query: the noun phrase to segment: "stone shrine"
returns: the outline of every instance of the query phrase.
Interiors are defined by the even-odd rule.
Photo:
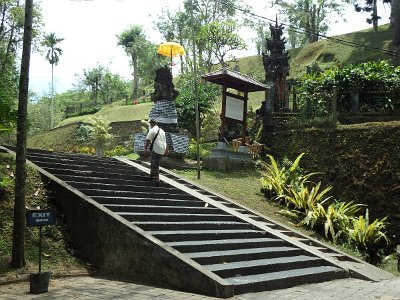
[[[165,131],[166,135],[167,143],[171,156],[184,156],[188,151],[189,141],[188,137],[179,133],[177,114],[174,100],[178,97],[179,93],[174,87],[172,80],[172,75],[170,70],[167,66],[157,69],[154,86],[154,91],[151,95],[151,99],[153,100],[154,104],[149,114],[148,119],[155,119],[157,122],[159,127]],[[140,133],[135,135],[134,146],[134,150],[140,155],[144,148],[147,133]]]

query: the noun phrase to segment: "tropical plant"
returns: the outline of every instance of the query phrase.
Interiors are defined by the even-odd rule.
[[[267,155],[270,161],[270,164],[261,163],[263,168],[265,172],[261,178],[262,191],[269,193],[269,196],[279,199],[290,189],[297,191],[301,190],[305,183],[309,182],[309,178],[318,173],[312,173],[304,175],[301,174],[301,169],[299,164],[302,157],[303,157],[304,153],[301,153],[295,160],[292,164],[288,160],[286,165],[278,166],[278,164],[272,155]]]
[[[89,120],[89,122],[93,128],[92,135],[91,133],[92,138],[95,143],[96,147],[96,155],[103,156],[105,147],[108,142],[112,137],[112,135],[108,132],[111,130],[110,123],[107,119],[99,116],[95,116]]]
[[[361,251],[366,254],[367,260],[372,263],[376,263],[379,259],[379,255],[378,251],[380,247],[382,241],[389,245],[389,239],[383,231],[388,223],[386,221],[387,217],[381,219],[377,219],[371,224],[369,218],[369,212],[367,208],[365,216],[361,215],[353,220],[352,228],[348,232],[348,236],[350,241]]]
[[[361,209],[361,205],[353,202],[355,201],[346,202],[335,200],[335,202],[329,205],[325,211],[324,207],[322,205],[318,205],[319,213],[325,220],[324,225],[324,232],[327,239],[330,236],[335,243],[341,238],[347,237],[347,233],[351,225],[356,213]]]
[[[62,49],[56,45],[58,44],[64,40],[64,38],[58,38],[54,32],[44,36],[44,41],[43,39],[42,45],[48,48],[48,50],[46,54],[46,58],[49,62],[51,65],[51,94],[50,117],[50,128],[54,128],[54,65],[57,65],[59,61],[60,57],[62,53]]]
[[[286,204],[287,208],[281,211],[284,215],[294,216],[302,220],[297,225],[306,225],[312,228],[323,219],[323,214],[322,205],[330,200],[331,196],[327,196],[327,193],[333,188],[330,186],[320,191],[321,183],[320,181],[316,186],[312,187],[310,192],[308,187],[303,185],[299,190],[290,187],[286,190],[286,194],[279,196],[279,198],[283,198]]]

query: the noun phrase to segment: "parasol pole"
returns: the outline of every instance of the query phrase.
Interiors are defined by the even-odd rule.
[[[172,74],[172,62],[173,64],[172,55],[172,46],[171,49],[171,76]]]
[[[195,98],[196,118],[196,138],[197,150],[196,148],[197,156],[197,179],[200,179],[200,150],[199,146],[200,138],[199,112],[198,94],[197,79],[196,53],[195,48],[195,32],[194,27],[193,6],[193,0],[190,0],[191,16],[192,33],[193,53],[193,67],[194,77],[193,75],[194,81]]]

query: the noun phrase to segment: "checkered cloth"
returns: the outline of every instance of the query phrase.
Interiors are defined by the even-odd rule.
[[[168,149],[172,152],[173,152],[184,155],[188,153],[189,141],[189,137],[186,136],[173,133],[166,132],[166,137]],[[136,152],[140,151],[144,151],[146,140],[147,135],[143,133],[139,133],[135,135],[134,142],[134,151]]]
[[[156,123],[173,124],[177,124],[178,122],[177,118],[177,114],[175,105],[173,101],[161,100],[156,102],[155,102],[153,107],[151,109],[149,115],[149,119],[154,119],[158,122]]]

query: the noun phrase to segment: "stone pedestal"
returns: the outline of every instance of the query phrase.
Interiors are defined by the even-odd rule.
[[[252,160],[252,155],[248,151],[248,147],[244,146],[239,146],[239,151],[235,151],[231,150],[227,147],[225,142],[218,142],[216,148],[212,150],[211,156],[203,159],[203,168],[213,170],[228,171],[239,170],[243,170],[254,167],[254,163]]]

